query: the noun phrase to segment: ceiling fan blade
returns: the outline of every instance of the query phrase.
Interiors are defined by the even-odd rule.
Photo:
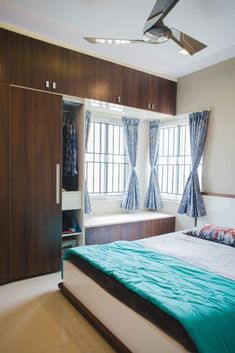
[[[158,23],[161,23],[166,16],[178,2],[180,0],[157,0],[155,5],[152,10],[148,18],[143,30],[144,33]]]
[[[207,47],[208,46],[204,44],[191,37],[186,34],[175,29],[171,29],[172,34],[170,38],[181,47],[185,50],[191,55],[193,55],[203,49]]]
[[[143,40],[139,40],[127,39],[122,39],[108,38],[104,38],[88,37],[84,37],[85,40],[92,44],[131,44],[136,43],[134,44],[143,43],[147,43]]]

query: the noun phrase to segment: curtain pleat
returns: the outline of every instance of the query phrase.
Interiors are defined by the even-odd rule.
[[[208,125],[209,117],[209,111],[205,111],[199,112],[189,114],[190,139],[191,149],[192,165],[192,169],[186,184],[182,198],[178,213],[183,214],[187,214],[188,216],[196,218],[206,216],[206,211],[202,196],[200,191],[200,187],[198,173],[198,169],[203,153]]]
[[[160,127],[160,121],[152,121],[150,122],[149,131],[149,157],[150,161],[151,169],[149,184],[145,200],[145,208],[153,210],[157,210],[161,208],[163,208],[163,203],[161,197],[158,180],[157,171],[157,166],[159,150]]]
[[[135,168],[136,166],[137,147],[138,143],[139,125],[139,119],[123,117],[122,120],[124,131],[124,135],[126,150],[131,168],[131,169],[123,200],[120,206],[122,208],[132,211],[140,208],[140,201],[139,190],[138,179]]]
[[[91,122],[91,112],[87,111],[85,113],[85,151],[87,151],[88,141],[90,128]],[[85,179],[84,201],[84,213],[86,214],[91,213],[91,206],[89,194],[87,186],[87,183]]]

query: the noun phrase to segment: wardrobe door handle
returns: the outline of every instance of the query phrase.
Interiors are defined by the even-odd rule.
[[[60,164],[56,164],[56,204],[60,204],[60,192],[61,194],[60,185]]]
[[[56,82],[53,82],[52,85],[52,89],[55,90],[56,90]]]
[[[117,98],[117,102],[120,103],[121,103],[121,97],[119,95]]]
[[[152,110],[156,109],[155,108],[155,105],[153,103],[152,105]]]
[[[151,109],[151,104],[149,103],[147,103],[147,108],[150,109]]]
[[[45,86],[46,88],[50,88],[50,83],[47,79],[45,82]]]

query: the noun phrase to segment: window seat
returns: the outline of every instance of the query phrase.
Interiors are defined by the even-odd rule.
[[[175,231],[175,216],[158,212],[146,211],[140,211],[132,213],[122,213],[94,216],[86,216],[84,221],[86,237],[85,241],[86,245],[106,243],[118,240],[135,240],[171,232]]]

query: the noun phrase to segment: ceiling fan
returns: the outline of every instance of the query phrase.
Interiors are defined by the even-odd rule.
[[[188,54],[193,55],[207,46],[193,38],[182,32],[175,29],[169,28],[164,24],[163,20],[178,2],[180,0],[157,0],[155,5],[152,10],[143,29],[143,40],[137,39],[136,40],[130,39],[121,39],[105,38],[85,37],[83,38],[92,44],[130,44],[134,43],[153,44],[160,44],[170,39],[176,43],[182,48],[181,52],[184,54]]]

